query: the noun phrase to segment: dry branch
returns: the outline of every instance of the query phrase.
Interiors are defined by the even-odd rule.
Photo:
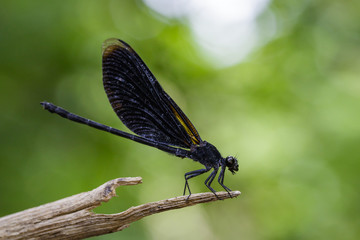
[[[133,177],[131,178],[120,178],[109,181],[91,191],[78,194],[50,203],[26,210],[0,218],[0,239],[79,239],[120,231],[127,227],[132,223],[144,217],[161,212],[207,202],[219,200],[211,193],[206,193],[192,194],[190,198],[186,201],[187,195],[145,204],[130,208],[120,213],[114,214],[97,214],[91,211],[103,202],[106,202],[116,195],[115,189],[119,186],[130,185],[135,185],[142,182],[141,177]],[[226,199],[230,197],[227,192],[218,192],[219,199]],[[239,195],[240,191],[234,191],[230,193],[234,197]]]

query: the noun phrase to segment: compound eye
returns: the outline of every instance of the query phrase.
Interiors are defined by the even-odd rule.
[[[234,158],[230,156],[231,157],[227,157],[227,161],[228,165],[233,165],[234,163]]]
[[[226,166],[227,166],[229,171],[231,171],[234,175],[238,170],[238,163],[236,158],[231,156],[229,156],[225,158]]]

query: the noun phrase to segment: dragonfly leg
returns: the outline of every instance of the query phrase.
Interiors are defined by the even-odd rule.
[[[205,184],[208,188],[209,189],[213,192],[218,199],[219,199],[218,195],[217,195],[215,190],[211,187],[211,183],[212,183],[218,171],[218,168],[214,168],[214,170],[205,181]]]
[[[188,180],[192,178],[200,175],[204,173],[209,171],[211,169],[209,168],[204,168],[206,169],[202,169],[191,171],[192,172],[185,173],[185,184],[183,196],[184,195],[186,194],[186,189],[188,189],[189,193],[189,194],[186,200],[188,200],[191,194],[190,188],[188,182]]]
[[[219,175],[218,181],[221,186],[227,191],[230,196],[231,197],[232,197],[230,193],[231,191],[231,189],[230,189],[226,186],[223,184],[224,180],[225,172],[226,167],[222,167],[222,168]]]

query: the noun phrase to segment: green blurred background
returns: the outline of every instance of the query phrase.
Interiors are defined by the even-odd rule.
[[[118,188],[118,197],[98,208],[95,212],[116,213],[135,205],[181,195],[184,183],[183,173],[202,167],[196,162],[170,156],[158,150],[126,140],[68,121],[44,111],[39,103],[45,99],[80,115],[120,129],[126,130],[112,110],[102,87],[101,58],[101,43],[109,37],[121,38],[130,44],[144,60],[165,89],[181,107],[197,128],[203,138],[217,146],[224,156],[237,155],[241,169],[236,175],[226,174],[225,182],[230,188],[243,192],[239,198],[159,214],[140,220],[121,232],[94,238],[99,239],[359,239],[360,231],[359,157],[360,153],[360,2],[338,1],[268,1],[264,0],[250,1],[206,1],[114,1],[87,0],[75,1],[6,1],[2,0],[0,12],[0,217],[9,214],[92,189],[113,178],[122,177],[143,176],[143,185]],[[208,191],[203,183],[206,175],[191,180],[190,185],[193,192]]]

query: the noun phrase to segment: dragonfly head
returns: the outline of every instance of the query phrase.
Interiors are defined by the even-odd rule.
[[[225,158],[225,164],[227,168],[228,166],[229,171],[233,172],[231,173],[234,174],[238,171],[239,168],[238,163],[238,162],[236,158],[232,156],[229,156]]]

